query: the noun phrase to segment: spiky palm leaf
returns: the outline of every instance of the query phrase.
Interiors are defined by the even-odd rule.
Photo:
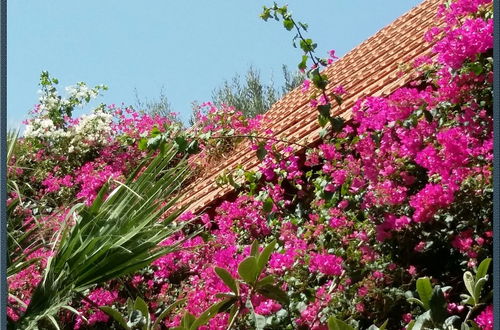
[[[177,199],[175,195],[189,171],[185,160],[178,161],[176,157],[177,151],[173,145],[166,145],[161,154],[153,159],[143,172],[139,174],[140,166],[124,184],[120,184],[106,196],[110,185],[105,185],[91,206],[85,207],[82,203],[75,206],[68,216],[73,216],[76,223],[62,231],[60,241],[55,249],[54,257],[49,258],[43,280],[35,290],[29,305],[16,327],[24,329],[36,329],[39,321],[45,319],[56,325],[54,315],[71,300],[75,293],[81,293],[95,285],[140,270],[162,255],[176,250],[177,246],[158,246],[158,244],[180,229],[180,225],[172,223],[183,210],[171,211]],[[164,220],[158,221],[163,214],[168,214]],[[162,205],[165,200],[169,201]]]
[[[14,211],[21,201],[20,191],[16,182],[11,176],[7,176],[7,189],[10,196],[10,192],[16,192],[18,196],[10,202],[7,208],[7,278],[26,268],[30,265],[37,261],[36,259],[26,260],[26,256],[19,252],[27,248],[34,250],[38,247],[38,242],[34,242],[30,239],[31,235],[36,228],[34,227],[31,229],[27,230],[23,225],[22,217],[16,216]],[[10,131],[7,134],[7,165],[9,169],[15,168],[17,166],[16,162],[16,148],[18,141],[18,132]]]

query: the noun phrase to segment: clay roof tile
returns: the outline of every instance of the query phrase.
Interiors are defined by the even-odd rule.
[[[440,0],[427,0],[394,21],[332,64],[323,71],[334,84],[330,84],[329,88],[341,84],[348,92],[341,107],[334,109],[334,113],[348,120],[351,115],[351,108],[358,99],[364,96],[374,96],[387,95],[411,81],[411,75],[398,76],[399,65],[404,62],[410,63],[419,56],[430,54],[430,45],[424,41],[423,36],[426,30],[436,24],[434,18]],[[263,127],[272,129],[275,136],[302,144],[311,145],[319,141],[316,109],[309,106],[307,93],[302,93],[300,86],[286,95],[272,106],[265,116]],[[218,187],[215,183],[216,178],[225,170],[233,170],[238,164],[248,170],[257,168],[259,161],[248,142],[242,142],[225,158],[205,170],[204,174],[186,187],[179,206],[186,206],[194,213],[198,213],[228,195],[233,190],[229,187]]]

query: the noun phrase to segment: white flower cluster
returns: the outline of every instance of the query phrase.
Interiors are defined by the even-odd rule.
[[[71,133],[61,128],[56,127],[51,119],[44,117],[38,117],[29,121],[26,127],[24,134],[24,138],[35,138],[51,140],[55,140],[59,139],[63,137],[69,137]]]
[[[89,115],[82,115],[77,125],[73,126],[72,139],[69,145],[75,146],[88,143],[102,145],[107,144],[111,131],[111,125],[113,117],[112,115],[103,111],[101,107],[93,110],[93,113]]]
[[[60,107],[68,102],[67,100],[63,99],[58,96],[56,91],[53,91],[47,94],[42,94],[39,99],[39,103],[40,105],[39,109],[41,112],[50,110],[51,109],[55,109]],[[41,91],[39,91],[39,93],[44,93]]]
[[[88,98],[91,99],[95,99],[98,95],[98,89],[93,89],[88,87],[85,83],[81,82],[74,86],[69,86],[65,88],[70,98],[80,99],[84,99]]]
[[[75,85],[66,87],[65,89],[68,95],[68,98],[64,98],[59,96],[56,89],[51,89],[45,92],[40,90],[39,93],[43,94],[39,97],[40,111],[56,110],[69,105],[74,105],[72,106],[80,105],[89,101],[96,98],[99,94],[99,89],[103,89],[107,88],[103,85],[96,86],[95,88],[89,88],[84,82],[80,82]]]
[[[111,123],[113,119],[112,115],[103,111],[104,106],[100,106],[92,111],[91,115],[84,115],[80,117],[78,122],[75,126],[65,124],[61,125],[56,125],[49,114],[58,113],[62,116],[65,115],[65,107],[72,107],[87,103],[92,99],[98,96],[99,89],[105,89],[105,86],[98,86],[94,88],[90,88],[84,83],[80,82],[73,86],[66,87],[68,98],[59,97],[55,88],[47,89],[40,98],[38,110],[35,117],[29,120],[24,133],[24,137],[40,139],[49,143],[52,147],[57,149],[62,152],[75,152],[84,153],[90,150],[94,146],[107,144],[111,133]]]

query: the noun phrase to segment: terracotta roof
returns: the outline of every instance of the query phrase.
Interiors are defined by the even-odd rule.
[[[435,16],[440,0],[426,0],[387,26],[322,71],[328,76],[331,83],[328,89],[341,84],[347,91],[342,106],[334,108],[333,115],[340,115],[347,120],[351,115],[351,108],[358,99],[364,96],[378,96],[387,95],[406,84],[414,77],[410,74],[399,75],[399,66],[404,63],[411,63],[413,59],[430,53],[430,45],[423,40],[424,33],[435,24]],[[303,93],[297,88],[282,98],[265,114],[264,129],[271,129],[277,138],[285,138],[289,141],[307,145],[314,145],[319,139],[318,131],[320,127],[317,120],[317,111],[309,105],[308,93]],[[256,168],[259,163],[255,152],[250,150],[248,142],[242,142],[229,156],[205,171],[205,174],[194,181],[186,189],[187,193],[182,197],[180,205],[188,205],[188,210],[197,213],[232,192],[232,187],[218,187],[214,181],[225,169],[230,170],[241,164],[246,170]]]

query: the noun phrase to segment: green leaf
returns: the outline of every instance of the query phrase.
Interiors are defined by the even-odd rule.
[[[156,137],[162,134],[162,133],[157,126],[155,126],[151,129],[150,134],[151,137]]]
[[[257,290],[259,293],[282,304],[283,305],[288,305],[289,301],[289,298],[286,292],[285,292],[276,286],[268,284],[266,285],[260,286]]]
[[[158,317],[155,321],[153,325],[151,330],[155,330],[160,324],[160,323],[173,309],[186,301],[186,299],[181,299],[177,301],[168,306]]]
[[[267,245],[263,250],[259,256],[257,260],[257,277],[259,276],[267,264],[270,258],[271,254],[274,250],[276,243],[276,239],[275,239]]]
[[[201,326],[205,324],[218,313],[223,310],[229,305],[234,304],[235,301],[236,303],[236,299],[232,298],[228,298],[220,302],[214,304],[210,307],[197,318],[188,329],[192,330],[196,330],[197,329]]]
[[[199,144],[198,140],[194,139],[189,144],[187,151],[187,153],[191,155],[193,154],[197,154],[200,150]]]
[[[320,114],[318,116],[318,121],[321,127],[325,127],[329,122],[329,118],[324,116]]]
[[[134,301],[129,297],[126,302],[127,306],[127,312],[131,314],[134,309]]]
[[[137,297],[134,304],[134,309],[139,310],[145,318],[146,319],[146,323],[149,323],[149,319],[150,319],[148,306],[144,300],[140,297]]]
[[[444,324],[445,328],[450,329],[458,329],[457,325],[461,323],[461,319],[459,316],[455,315],[448,317],[444,322]]]
[[[474,300],[474,287],[475,285],[474,277],[470,271],[466,271],[463,275],[463,277],[464,283],[469,293]],[[474,301],[474,305],[476,302]]]
[[[257,257],[259,253],[259,244],[257,240],[255,240],[252,242],[250,255],[253,256]]]
[[[432,296],[433,290],[430,280],[428,277],[422,277],[424,278],[419,278],[416,283],[416,288],[420,299],[424,305],[424,307],[427,311],[430,307],[430,300]]]
[[[175,143],[176,147],[177,147],[178,151],[182,153],[186,151],[188,147],[188,142],[184,136],[178,136],[174,138]]]
[[[477,305],[480,301],[482,288],[487,281],[487,277],[486,276],[481,278],[475,283],[474,292],[474,300]]]
[[[469,330],[471,329],[467,323],[461,323],[460,330]]]
[[[344,127],[345,121],[342,117],[338,116],[331,118],[332,131],[336,133],[341,132]]]
[[[460,295],[460,296],[462,300],[461,303],[467,305],[474,305],[474,298],[469,295],[463,294]]]
[[[424,110],[423,113],[424,111],[424,116],[427,121],[428,123],[429,121],[429,123],[433,121],[433,117],[430,111]]]
[[[61,307],[64,309],[66,309],[78,316],[86,322],[88,322],[87,318],[81,313],[71,306],[67,305]],[[9,293],[9,297],[11,296]]]
[[[257,271],[257,261],[256,257],[252,256],[245,258],[239,265],[238,268],[238,272],[240,276],[243,280],[249,284],[250,284],[254,283],[257,277],[258,272]]]
[[[315,43],[313,43],[312,39],[301,39],[300,42],[300,48],[305,52],[310,52],[314,51],[317,46],[317,44]]]
[[[147,141],[147,148],[154,150],[158,148],[159,147],[162,140],[162,136],[160,135],[157,136],[152,138]]]
[[[120,312],[108,306],[103,306],[99,308],[105,313],[111,317],[121,325],[124,329],[129,330],[130,328],[128,327],[126,319],[123,316]]]
[[[443,323],[448,315],[446,307],[447,303],[443,293],[440,287],[436,285],[433,289],[432,295],[429,302],[430,308],[430,314],[432,321],[439,324]]]
[[[410,303],[415,303],[419,305],[424,308],[425,308],[424,303],[420,300],[416,298],[410,297],[412,298],[407,298],[407,301]]]
[[[331,330],[355,330],[354,328],[345,322],[336,318],[333,316],[328,319],[328,329]]]
[[[326,67],[328,64],[328,63],[327,59],[316,57],[315,57],[318,63],[319,62],[322,66]]]
[[[133,329],[138,326],[143,325],[145,325],[145,322],[143,322],[144,318],[144,316],[140,310],[135,309],[129,315],[129,320],[127,323],[128,326]]]
[[[253,316],[254,316],[255,328],[257,330],[263,330],[266,324],[266,318],[262,315],[261,315],[254,313]]]
[[[472,320],[469,320],[467,321],[470,327],[470,329],[475,330],[481,330],[479,326]]]
[[[385,330],[387,326],[388,322],[388,318],[379,328],[379,330]]]
[[[183,210],[171,210],[178,199],[175,195],[189,172],[186,159],[178,159],[176,147],[169,145],[163,156],[147,158],[142,164],[149,164],[145,169],[141,167],[136,168],[125,182],[117,185],[101,203],[100,207],[79,207],[76,222],[66,234],[62,235],[53,256],[48,260],[43,279],[35,290],[23,318],[29,323],[27,328],[32,327],[40,313],[49,315],[57,313],[58,307],[67,304],[76,292],[81,292],[100,283],[135,272],[147,266],[153,261],[165,254],[176,250],[182,242],[167,246],[158,246],[159,243],[183,227],[172,223]],[[168,214],[162,222],[157,221],[164,214]],[[57,297],[57,306],[55,306],[53,297]],[[165,200],[169,201],[164,205],[159,204]],[[190,237],[198,233],[193,231]]]
[[[233,293],[216,293],[215,296],[216,298],[220,299],[233,298],[237,296]]]
[[[293,29],[294,27],[293,21],[290,19],[285,19],[283,22],[284,27],[289,31]]]
[[[483,260],[478,267],[477,270],[475,278],[476,283],[479,279],[480,279],[484,277],[487,273],[490,263],[492,259],[491,258],[487,258]]]
[[[267,213],[271,212],[274,204],[273,199],[269,197],[265,199],[263,203],[263,210],[266,214]]]
[[[420,315],[416,318],[415,322],[411,328],[411,330],[420,330],[432,328],[428,326],[431,322],[430,310],[429,310],[424,313]]]
[[[233,175],[230,172],[227,176],[227,179],[230,185],[234,187],[235,189],[239,189],[240,187],[240,186],[234,179]]]
[[[311,82],[312,81],[314,86],[320,89],[324,90],[326,87],[328,83],[328,79],[326,75],[322,74],[319,73],[319,69],[317,68],[313,70],[312,70],[310,74],[311,78]]]
[[[304,70],[307,68],[307,62],[309,58],[307,55],[303,55],[301,61],[298,66],[299,70],[303,71]]]
[[[165,154],[166,150],[166,144],[163,138],[160,141],[158,148],[160,151],[160,155],[161,155]]]
[[[257,157],[261,162],[264,159],[267,154],[267,150],[265,148],[265,144],[263,143],[259,143],[257,150]]]
[[[274,284],[275,279],[273,275],[269,275],[258,281],[256,285],[257,287],[261,287],[266,285],[270,285]]]
[[[480,62],[475,62],[470,64],[469,65],[470,71],[474,72],[476,75],[480,75],[483,71],[483,67]]]
[[[56,330],[60,330],[60,328],[56,320],[52,315],[48,315],[47,317],[51,322],[55,328]]]
[[[343,103],[343,99],[340,95],[334,94],[333,93],[333,97],[334,97],[336,101],[338,106],[341,106]]]
[[[239,288],[237,283],[230,273],[225,269],[217,267],[215,267],[215,271],[217,274],[223,281],[236,295],[237,296],[239,296]]]
[[[331,104],[324,104],[326,105],[321,105],[317,106],[317,110],[318,110],[320,114],[328,118],[330,117]]]
[[[236,304],[234,304],[231,308],[229,317],[228,322],[228,329],[230,329],[229,326],[233,324],[235,320],[239,313],[239,306]]]
[[[264,6],[263,11],[260,15],[260,18],[264,20],[265,21],[266,21],[271,17],[271,13],[270,9]]]
[[[189,329],[194,322],[195,322],[196,318],[194,315],[186,311],[184,315],[184,316],[181,321],[181,325],[185,328]]]
[[[141,138],[138,143],[138,149],[142,151],[146,150],[147,148],[148,139],[146,138]]]

